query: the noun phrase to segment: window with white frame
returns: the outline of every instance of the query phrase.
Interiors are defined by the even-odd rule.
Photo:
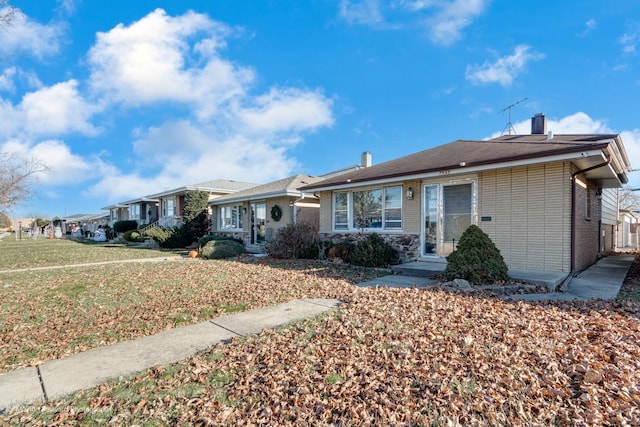
[[[339,230],[346,230],[349,228],[348,217],[348,193],[345,192],[341,193],[334,193],[334,229]]]
[[[335,230],[360,230],[364,229],[373,230],[377,229],[390,230],[402,230],[402,185],[360,191],[334,193],[333,202],[333,218]]]
[[[219,207],[219,229],[221,230],[242,229],[242,205],[236,205],[234,206],[223,206]]]
[[[167,199],[163,199],[162,201],[163,213],[163,217],[168,217],[175,216],[175,207],[176,207],[174,198],[171,198]]]
[[[129,205],[128,208],[128,213],[129,219],[140,219],[140,207],[139,203],[134,205]]]

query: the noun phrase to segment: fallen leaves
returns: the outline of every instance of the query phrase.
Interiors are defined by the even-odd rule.
[[[164,424],[191,425],[597,425],[637,425],[640,419],[640,304],[598,301],[582,302],[526,303],[431,290],[354,288],[349,301],[333,312],[282,328],[220,344],[178,365],[154,368],[122,382],[107,383],[94,390],[42,406],[37,417],[28,411],[12,413],[12,419],[44,424],[65,412],[69,424],[98,409],[100,415],[124,424],[139,424],[149,419]],[[85,401],[91,401],[90,409],[82,409]]]

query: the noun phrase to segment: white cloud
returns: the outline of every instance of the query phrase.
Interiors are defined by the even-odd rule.
[[[346,0],[340,1],[339,16],[351,24],[371,25],[374,26],[380,25],[383,21],[383,17],[380,8],[380,4],[378,0],[364,0],[357,2]]]
[[[110,97],[115,101],[131,105],[141,105],[163,101],[172,101],[196,105],[202,118],[215,114],[219,105],[245,93],[247,85],[253,81],[255,75],[251,69],[236,66],[231,62],[220,57],[217,52],[226,45],[225,38],[232,30],[226,26],[210,19],[205,15],[190,12],[178,17],[168,16],[165,11],[158,9],[128,26],[120,24],[108,32],[98,34],[98,41],[88,54],[92,69],[91,84],[95,90]],[[200,36],[192,48],[189,40]]]
[[[455,43],[462,38],[462,31],[472,23],[474,19],[481,15],[488,6],[490,0],[456,0],[442,2],[438,11],[431,17],[427,21],[429,28],[430,38],[434,43],[447,46]]]
[[[15,76],[17,71],[17,67],[9,67],[4,70],[0,76],[0,91],[14,91],[14,85],[13,80]]]
[[[475,19],[485,11],[491,0],[396,0],[388,3],[377,0],[362,0],[358,1],[346,0],[341,0],[338,15],[350,24],[366,25],[378,29],[397,29],[404,25],[389,22],[395,17],[395,13],[403,13],[402,22],[414,22],[426,27],[429,38],[436,44],[446,46],[452,45],[461,39],[465,28],[471,25]]]
[[[17,52],[30,54],[37,58],[41,58],[58,53],[60,46],[60,40],[65,31],[64,25],[59,23],[43,24],[34,21],[30,19],[19,10],[13,17],[10,23],[0,31],[0,55],[4,56],[19,53]],[[7,9],[2,9],[0,14],[6,13]]]
[[[493,63],[487,61],[482,65],[469,65],[466,70],[465,77],[474,84],[483,84],[498,83],[503,86],[510,86],[516,76],[526,71],[528,63],[544,58],[544,54],[532,51],[530,46],[522,44],[517,46],[512,55],[499,58]]]
[[[95,135],[98,131],[89,121],[94,113],[98,111],[98,107],[87,102],[79,92],[77,80],[69,80],[69,81],[56,84],[25,95],[21,103],[16,107],[16,112],[22,120],[12,125],[19,128],[15,130],[34,135],[57,135],[74,132],[78,132],[87,135]]]
[[[332,103],[319,92],[315,92],[291,88],[286,90],[272,89],[266,94],[258,97],[253,101],[253,106],[239,111],[239,117],[245,131],[254,132],[269,132],[269,133],[312,130],[322,126],[330,126],[333,122],[331,107]]]
[[[578,32],[578,36],[583,37],[587,35],[593,31],[597,28],[598,24],[597,20],[593,19],[589,19],[585,24],[585,28],[579,33]]]
[[[36,160],[48,168],[46,172],[39,173],[37,177],[42,184],[54,187],[59,185],[72,184],[78,182],[82,182],[98,176],[98,171],[93,163],[77,155],[72,153],[70,147],[60,140],[46,140],[33,144],[25,140],[11,139],[0,146],[1,150],[8,153],[15,153],[24,158]]]

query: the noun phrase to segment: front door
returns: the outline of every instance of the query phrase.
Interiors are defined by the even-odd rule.
[[[445,257],[454,251],[462,233],[473,223],[473,184],[468,182],[463,184],[437,184],[424,186],[423,201],[423,240],[422,244],[423,256],[434,256]]]
[[[266,234],[266,205],[263,201],[259,203],[251,203],[251,243],[255,244],[264,243]]]

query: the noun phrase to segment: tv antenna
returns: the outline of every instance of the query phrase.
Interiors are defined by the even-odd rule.
[[[499,113],[504,113],[502,112],[508,111],[508,122],[503,130],[501,135],[505,135],[505,131],[508,132],[508,135],[512,135],[512,130],[514,135],[517,135],[517,133],[511,122],[511,112],[512,108],[528,99],[527,97],[524,98],[502,109]]]

